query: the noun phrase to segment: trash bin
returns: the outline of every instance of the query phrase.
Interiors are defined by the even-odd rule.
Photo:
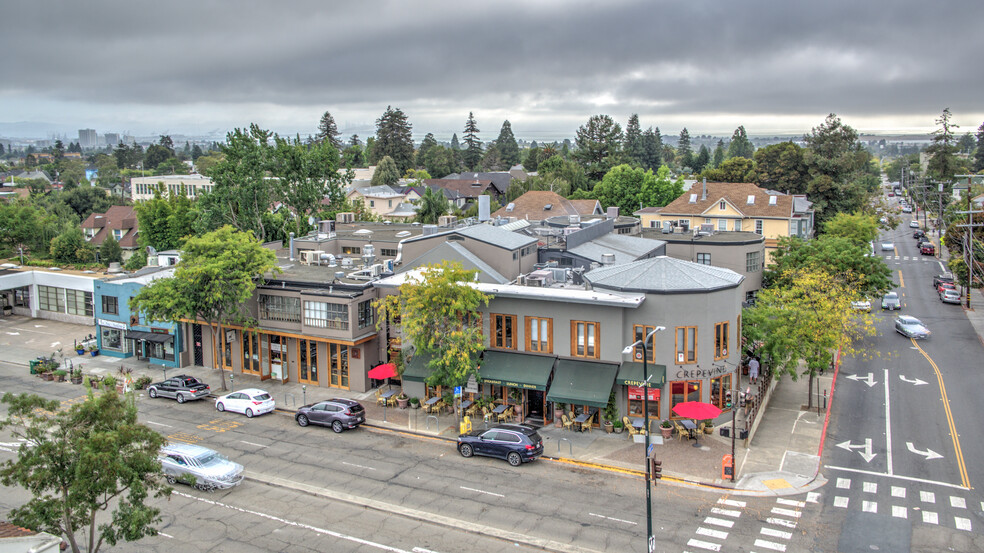
[[[30,374],[37,374],[37,372],[36,368],[40,361],[36,360],[32,360],[29,362],[29,366]]]

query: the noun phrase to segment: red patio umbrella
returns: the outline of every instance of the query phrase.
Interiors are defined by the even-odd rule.
[[[712,419],[718,417],[722,411],[717,407],[709,403],[694,401],[690,401],[676,404],[671,410],[678,415],[685,418],[702,420],[707,419]]]
[[[373,379],[380,380],[396,377],[397,373],[395,365],[392,363],[386,363],[377,366],[368,371],[368,376]]]

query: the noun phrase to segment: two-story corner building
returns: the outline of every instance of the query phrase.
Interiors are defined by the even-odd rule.
[[[0,267],[0,307],[3,313],[27,316],[34,318],[48,319],[75,324],[92,325],[94,320],[93,293],[95,282],[110,275],[103,273],[33,268],[27,267]]]
[[[656,228],[675,233],[746,231],[761,235],[765,238],[766,257],[765,264],[771,264],[771,252],[775,251],[780,237],[795,236],[806,239],[813,236],[814,213],[812,205],[804,195],[791,195],[763,189],[751,183],[700,183],[664,207],[646,207],[634,213],[642,219],[643,227]]]
[[[376,365],[385,354],[385,346],[375,325],[375,311],[372,305],[377,296],[371,281],[382,275],[382,265],[371,263],[343,266],[334,261],[321,262],[320,256],[302,256],[291,261],[288,250],[279,250],[276,257],[283,273],[268,276],[245,307],[256,322],[255,326],[223,325],[221,333],[214,333],[212,328],[200,321],[185,325],[185,338],[190,347],[192,361],[195,365],[222,369],[234,374],[251,374],[263,380],[292,381],[314,386],[360,391],[369,389],[368,369]]]
[[[91,213],[81,224],[85,239],[96,247],[100,246],[110,235],[119,243],[123,253],[124,260],[128,258],[139,248],[138,240],[139,228],[136,214],[133,206],[112,206],[104,213]]]
[[[464,251],[469,252],[488,267],[490,273],[494,272],[497,281],[512,281],[521,274],[530,273],[538,261],[538,240],[533,237],[489,224],[479,224],[470,226],[445,229],[437,227],[425,227],[422,235],[402,240],[402,262],[411,264],[431,251],[445,243],[449,243]]]
[[[144,177],[135,177],[131,179],[130,186],[131,198],[134,202],[152,199],[157,190],[161,188],[163,196],[186,196],[192,200],[207,192],[211,192],[214,187],[214,182],[208,177],[198,174],[189,175],[163,175]]]
[[[169,278],[173,276],[175,268],[152,267],[139,271],[133,275],[102,281],[96,281],[94,291],[97,337],[100,354],[121,358],[133,357],[168,367],[180,367],[191,363],[185,343],[180,322],[166,322],[150,321],[130,309],[129,302],[144,287],[161,278]]]
[[[478,283],[469,284],[493,297],[480,322],[488,340],[472,395],[485,394],[506,402],[518,389],[525,420],[550,423],[559,404],[578,413],[596,413],[607,405],[612,390],[621,415],[642,417],[645,392],[642,347],[625,356],[622,351],[659,325],[666,329],[655,334],[647,353],[646,367],[651,377],[648,388],[651,420],[674,418],[671,407],[683,401],[706,401],[727,410],[726,393],[736,387],[740,352],[741,275],[729,270],[661,256],[629,263],[598,268],[584,274],[584,284],[574,284],[570,270],[555,268],[556,277],[545,286]],[[409,395],[429,397],[442,392],[426,385],[428,357],[405,345],[409,359],[403,377],[403,386]],[[419,272],[409,271],[376,282],[383,293],[393,293],[409,278],[419,278]],[[599,426],[601,416],[593,415],[592,423]]]

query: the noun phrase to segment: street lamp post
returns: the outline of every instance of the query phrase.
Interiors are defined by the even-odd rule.
[[[643,353],[643,380],[644,414],[643,418],[645,442],[646,492],[647,552],[652,553],[655,549],[655,541],[652,528],[651,483],[651,464],[649,460],[650,436],[650,425],[648,408],[649,386],[648,363],[648,349],[646,345],[658,331],[666,330],[664,326],[657,326],[645,336],[643,340],[637,341],[624,348],[623,354],[631,354],[635,347],[641,346]]]

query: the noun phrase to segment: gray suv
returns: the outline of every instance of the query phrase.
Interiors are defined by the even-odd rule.
[[[345,429],[354,429],[365,422],[365,410],[361,404],[351,399],[335,398],[300,407],[295,414],[295,419],[299,426],[305,427],[311,424],[326,426],[330,426],[334,432],[340,433]]]
[[[163,472],[169,485],[181,481],[191,480],[195,488],[206,491],[229,488],[238,485],[243,479],[243,466],[230,460],[213,450],[197,445],[181,443],[176,443],[163,446],[159,453],[158,458],[161,463]]]

